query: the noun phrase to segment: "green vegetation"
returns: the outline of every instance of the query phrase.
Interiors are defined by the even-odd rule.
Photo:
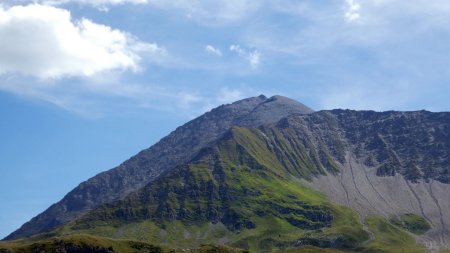
[[[414,237],[409,234],[405,231],[398,227],[390,223],[383,218],[376,216],[366,218],[366,222],[370,230],[374,233],[375,239],[369,243],[365,248],[364,252],[371,253],[385,253],[399,253],[403,252],[408,253],[421,253],[425,252],[425,248],[417,244]]]
[[[46,252],[56,252],[79,253],[85,252],[94,253],[178,253],[184,252],[189,253],[240,253],[245,251],[238,249],[234,249],[226,246],[208,245],[202,245],[195,249],[190,250],[182,249],[171,249],[153,245],[145,242],[133,240],[117,240],[89,235],[79,234],[69,236],[55,237],[50,239],[38,240],[21,240],[9,242],[0,242],[0,252],[4,252],[13,253],[18,252],[23,253]]]
[[[233,128],[225,138],[215,146],[204,150],[189,164],[176,168],[163,177],[123,200],[103,206],[87,214],[80,219],[56,230],[57,234],[85,233],[123,239],[136,239],[148,242],[156,242],[160,245],[193,248],[205,243],[224,244],[257,252],[269,252],[291,247],[299,241],[351,248],[367,239],[367,233],[363,231],[355,213],[349,209],[330,204],[325,196],[303,185],[299,179],[288,170],[270,149],[264,136],[258,129]],[[291,144],[285,144],[286,153],[290,153]]]
[[[376,238],[371,238],[363,228],[356,213],[350,209],[330,203],[325,196],[306,186],[301,179],[324,171],[337,172],[339,167],[331,164],[331,153],[340,153],[326,150],[324,144],[321,151],[314,153],[308,141],[296,141],[288,136],[296,135],[288,131],[272,132],[267,135],[256,129],[234,128],[217,144],[203,151],[188,164],[176,168],[140,190],[119,201],[104,205],[88,213],[79,219],[57,229],[48,235],[49,239],[40,242],[51,248],[59,239],[50,236],[61,235],[65,242],[92,245],[106,251],[111,248],[118,252],[175,252],[175,248],[193,249],[187,252],[241,252],[235,249],[211,245],[225,245],[254,252],[308,252],[328,253],[351,252],[405,252],[412,253],[424,251],[404,228],[419,234],[426,228],[419,216],[405,215],[393,221],[394,225],[379,217],[371,217],[365,221]],[[30,249],[30,242],[20,242],[20,247]],[[2,247],[14,249],[14,243]],[[89,234],[89,236],[80,236],[76,242],[77,234]],[[102,236],[116,239],[104,239],[96,236]],[[275,140],[276,145],[268,140]]]
[[[312,246],[304,246],[306,247],[302,247],[294,249],[283,251],[281,252],[284,253],[352,253],[357,251],[352,251],[344,250],[346,251],[336,249],[324,248],[320,248]]]
[[[390,219],[391,223],[417,235],[421,235],[427,232],[431,227],[429,223],[422,217],[418,215],[414,214],[404,214],[397,217],[394,217]]]
[[[9,242],[0,242],[0,247],[11,252],[58,252],[58,250],[64,249],[71,252],[109,252],[153,252],[151,253],[167,252],[167,250],[160,247],[145,243],[135,241],[121,240],[117,240],[89,235],[77,234],[69,236],[55,237],[50,239],[36,240],[21,240]]]

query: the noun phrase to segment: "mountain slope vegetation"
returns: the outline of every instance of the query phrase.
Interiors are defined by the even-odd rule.
[[[216,145],[203,150],[195,159],[188,164],[174,169],[141,190],[128,196],[123,200],[102,206],[64,227],[61,233],[81,233],[104,234],[107,230],[108,236],[123,238],[138,238],[142,240],[165,242],[168,246],[182,246],[195,247],[202,243],[218,243],[225,242],[229,245],[254,250],[273,249],[293,246],[303,236],[315,236],[314,231],[321,231],[321,235],[328,235],[320,240],[328,240],[337,246],[350,247],[368,238],[363,230],[356,215],[347,209],[329,204],[324,196],[303,186],[300,181],[281,165],[278,159],[267,147],[264,137],[259,130],[235,127]],[[137,231],[147,230],[141,237],[133,233],[133,229],[140,227]],[[171,229],[184,232],[175,234]],[[344,218],[350,225],[343,223]]]
[[[287,98],[279,97],[257,97],[217,108],[179,128],[153,148],[136,155],[120,170],[124,172],[117,180],[112,177],[95,186],[98,192],[105,183],[108,191],[118,185],[116,181],[126,181],[130,188],[124,192],[121,185],[109,200],[96,200],[96,204],[88,207],[83,204],[98,193],[92,194],[95,177],[85,192],[83,184],[65,198],[66,204],[57,204],[57,208],[67,208],[51,217],[52,212],[45,212],[42,221],[29,223],[10,238],[36,234],[28,239],[11,242],[9,250],[29,249],[30,243],[43,243],[58,248],[53,238],[73,238],[80,235],[90,245],[108,251],[107,244],[116,245],[125,242],[140,242],[146,250],[152,245],[166,251],[182,249],[207,251],[222,250],[260,252],[421,252],[443,250],[450,244],[450,202],[448,198],[450,169],[450,113],[410,112],[383,112],[339,110],[313,112]],[[99,244],[89,238],[109,238],[106,244]],[[129,252],[129,246],[114,247],[116,252]],[[133,186],[134,178],[152,172],[151,176],[137,180]],[[69,218],[52,223],[54,219],[66,214]],[[79,204],[80,212],[75,215],[73,207]]]
[[[313,110],[298,102],[285,97],[275,96],[268,98],[262,95],[261,96],[244,99],[234,103],[220,106],[181,126],[154,145],[147,149],[143,150],[117,167],[99,174],[82,183],[66,195],[63,199],[40,214],[6,237],[9,240],[26,237],[36,234],[49,231],[56,227],[75,219],[87,212],[102,204],[111,202],[126,197],[129,193],[138,190],[154,180],[164,172],[186,163],[196,156],[201,149],[216,141],[233,126],[257,127],[263,124],[273,123],[286,116],[293,114],[303,114],[312,113]]]
[[[301,176],[324,173],[320,160],[307,161],[311,167],[303,166],[306,172],[296,171],[296,177],[289,168],[281,163],[279,159],[283,155],[271,151],[267,136],[260,130],[234,127],[215,145],[201,151],[197,157],[187,164],[176,168],[123,200],[104,205],[57,230],[57,234],[72,234],[85,233],[123,239],[137,239],[147,242],[156,242],[167,247],[178,247],[195,248],[205,244],[226,244],[232,247],[258,252],[269,252],[307,247],[332,248],[348,251],[361,250],[374,245],[368,231],[364,229],[357,214],[348,208],[331,204],[324,195],[310,189],[302,183]],[[408,240],[408,247],[415,247],[414,238],[407,233],[403,232]],[[293,153],[286,143],[278,152]],[[403,231],[399,226],[390,225],[399,231]],[[332,168],[331,173],[337,173],[336,168]],[[298,155],[308,151],[302,150]],[[397,245],[402,245],[400,240]],[[419,248],[418,252],[424,251]]]

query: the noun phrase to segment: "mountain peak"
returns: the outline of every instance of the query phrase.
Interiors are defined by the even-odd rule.
[[[271,97],[266,100],[273,101],[277,101],[285,103],[292,103],[299,104],[299,102],[295,100],[288,97],[287,97],[280,95],[275,95]]]
[[[267,97],[263,94],[262,94],[258,96],[259,98],[263,99],[267,99]]]
[[[255,106],[251,112],[247,114],[242,117],[238,118],[235,125],[250,127],[256,127],[265,124],[275,123],[281,119],[292,114],[309,114],[314,112],[312,109],[299,102],[289,98],[283,96],[277,95],[268,98],[263,95],[258,96],[260,97],[253,98],[249,98],[253,101],[258,100],[262,102]]]
[[[160,175],[179,165],[187,162],[197,155],[201,149],[210,145],[219,139],[233,126],[238,126],[254,128],[264,124],[274,123],[291,114],[305,114],[314,112],[304,105],[291,99],[279,96],[268,98],[263,95],[240,100],[233,103],[220,106],[187,123],[180,127],[151,147],[142,151],[119,166],[106,172],[101,173],[81,184],[70,192],[59,202],[55,204],[6,238],[15,239],[51,230],[56,226],[66,223],[82,215],[86,212],[102,204],[121,199],[152,181]]]
[[[266,103],[270,103],[269,102],[278,104],[279,105],[283,105],[287,107],[291,107],[294,108],[300,112],[300,114],[308,114],[313,112],[315,111],[305,105],[297,101],[287,97],[279,95],[275,95],[266,100]]]

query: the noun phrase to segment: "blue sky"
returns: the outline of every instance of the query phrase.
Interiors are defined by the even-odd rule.
[[[197,0],[193,1],[135,0],[13,0],[0,3],[0,190],[0,237],[5,236],[58,200],[82,181],[104,170],[114,167],[140,150],[151,145],[183,123],[218,105],[249,96],[282,94],[300,101],[316,110],[338,108],[385,110],[417,110],[450,111],[450,83],[450,2],[446,0],[427,1],[423,0],[332,0],[326,1],[276,0]]]

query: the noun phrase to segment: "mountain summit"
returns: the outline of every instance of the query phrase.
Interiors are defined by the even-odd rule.
[[[314,111],[303,104],[282,96],[274,96],[270,98],[260,95],[261,96],[244,99],[230,104],[220,106],[191,121],[180,127],[151,147],[140,152],[117,167],[97,175],[81,184],[70,192],[60,201],[26,223],[22,227],[5,238],[9,240],[21,238],[48,231],[60,225],[79,217],[87,211],[105,203],[120,199],[150,182],[166,171],[187,162],[195,156],[199,150],[209,145],[218,139],[232,126],[255,127],[276,122],[282,118],[292,114],[307,114]]]

